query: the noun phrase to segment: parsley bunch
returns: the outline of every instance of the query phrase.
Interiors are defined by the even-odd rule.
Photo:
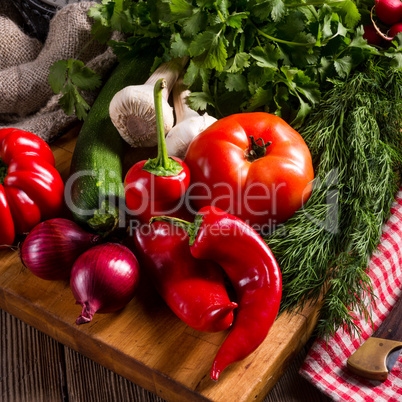
[[[363,37],[363,23],[369,22],[369,12],[373,1],[332,0],[328,1],[301,0],[242,0],[238,1],[220,0],[167,0],[155,1],[103,0],[102,4],[91,9],[90,14],[95,20],[93,34],[100,40],[104,40],[111,31],[118,30],[127,33],[126,42],[109,42],[120,57],[129,57],[130,49],[151,43],[159,45],[161,59],[189,56],[190,61],[184,81],[191,89],[190,104],[194,110],[207,110],[217,118],[237,112],[247,112],[261,109],[281,116],[295,127],[299,127],[310,112],[320,101],[321,94],[331,86],[329,79],[337,78],[344,79],[360,64],[373,55],[387,57],[394,63],[402,65],[399,50],[393,49],[382,51],[368,44]]]

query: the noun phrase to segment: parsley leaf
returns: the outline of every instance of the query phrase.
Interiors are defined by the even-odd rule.
[[[208,106],[208,105],[213,106],[214,104],[213,98],[209,92],[208,88],[204,87],[202,92],[192,92],[189,97],[188,100],[190,106],[192,107],[196,110],[206,110]]]
[[[248,53],[244,52],[239,52],[234,55],[234,57],[229,60],[226,66],[226,71],[230,73],[236,73],[241,72],[246,68],[250,66],[250,60],[249,62],[250,57]]]
[[[227,41],[220,31],[217,34],[212,31],[207,31],[197,35],[196,37],[189,47],[189,52],[191,56],[195,58],[196,63],[203,66],[203,68],[210,69],[214,68],[218,71],[222,71],[226,65],[227,55]]]
[[[247,89],[247,83],[246,79],[243,75],[237,74],[228,74],[225,83],[226,88],[230,91],[246,91]]]
[[[67,115],[71,115],[75,112],[77,119],[84,120],[90,107],[83,97],[80,91],[90,91],[98,88],[101,84],[101,78],[92,70],[85,66],[83,62],[75,59],[70,59],[66,60],[60,60],[56,62],[50,67],[49,72],[48,81],[52,89],[55,94],[63,94],[58,102]]]

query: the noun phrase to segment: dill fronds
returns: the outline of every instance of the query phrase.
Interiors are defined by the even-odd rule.
[[[402,71],[390,68],[388,63],[370,60],[364,67],[357,70],[345,81],[332,81],[333,87],[324,96],[321,103],[308,118],[300,131],[311,151],[315,165],[316,176],[311,197],[301,209],[279,229],[265,239],[278,260],[283,276],[283,295],[281,311],[297,309],[322,297],[322,302],[316,334],[323,336],[331,335],[340,327],[350,332],[358,332],[355,314],[361,314],[369,320],[371,306],[375,301],[368,273],[368,265],[371,257],[378,247],[382,232],[382,226],[390,214],[391,206],[400,183],[400,175],[402,160],[402,134],[401,130],[402,102]]]

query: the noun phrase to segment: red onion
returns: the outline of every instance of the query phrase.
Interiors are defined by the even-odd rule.
[[[81,324],[91,321],[95,312],[104,313],[114,312],[126,306],[133,297],[139,281],[139,264],[134,254],[125,246],[115,243],[107,243],[95,246],[82,254],[75,262],[71,271],[70,286],[77,303],[83,307],[81,315],[77,318],[76,323]]]
[[[23,264],[26,267],[34,274],[42,279],[51,280],[56,280],[67,279],[70,275],[71,270],[74,263],[78,256],[91,247],[97,244],[102,238],[100,236],[89,233],[84,230],[77,224],[71,220],[60,218],[54,218],[40,223],[32,229],[24,241],[20,249],[20,257]]]

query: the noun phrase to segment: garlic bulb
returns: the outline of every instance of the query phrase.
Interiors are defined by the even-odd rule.
[[[176,116],[176,124],[168,133],[166,137],[166,143],[167,151],[169,156],[175,156],[179,158],[184,159],[188,147],[194,138],[217,120],[217,119],[207,114],[201,115],[189,107],[187,103],[187,99],[191,92],[186,87],[183,82],[183,78],[181,76],[177,81],[173,89],[173,103]]]
[[[136,86],[128,86],[116,93],[111,102],[109,108],[109,113],[112,121],[122,137],[127,143],[133,147],[152,147],[157,145],[156,126],[153,91],[153,85],[138,85]],[[165,132],[167,132],[173,127],[174,121],[173,111],[171,107],[165,99],[163,99],[163,119]]]
[[[155,83],[162,77],[166,80],[167,86],[163,92],[163,119],[165,132],[169,132],[174,123],[174,119],[173,110],[168,101],[169,94],[178,78],[187,61],[187,57],[182,59],[174,59],[166,63],[161,64],[158,68],[143,85],[137,85],[127,86],[115,94],[109,106],[109,113],[111,120],[123,139],[133,147],[152,147],[157,145],[157,134],[153,91]]]

